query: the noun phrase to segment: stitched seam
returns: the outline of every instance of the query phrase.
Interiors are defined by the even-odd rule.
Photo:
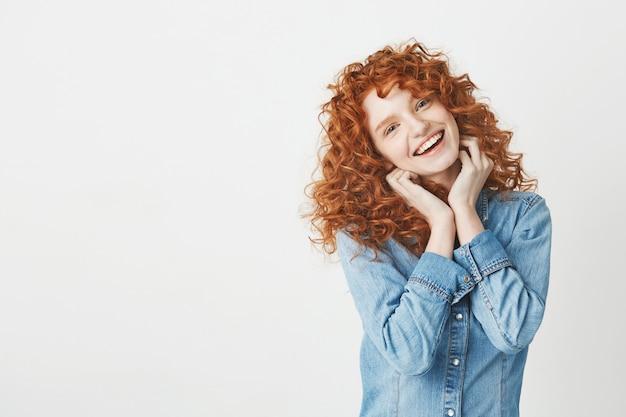
[[[509,259],[505,258],[503,258],[495,261],[489,265],[485,266],[481,271],[481,276],[485,276],[493,273],[501,269],[512,266],[512,264]]]
[[[479,283],[481,294],[490,312],[490,314],[495,323],[498,330],[503,339],[508,346],[515,349],[519,349],[520,347],[510,339],[510,337],[503,331],[497,316],[496,315],[493,310],[494,310],[493,304],[491,302],[483,285]]]
[[[400,401],[400,396],[401,392],[400,387],[400,382],[401,374],[399,373],[397,373],[397,398],[395,414],[397,416],[399,415]]]
[[[446,291],[440,287],[425,279],[420,277],[413,276],[409,278],[409,282],[414,282],[420,284],[441,298],[450,303],[452,299],[451,295]]]
[[[499,400],[500,406],[500,417],[504,416],[503,415],[503,400],[504,374],[504,362],[505,358],[504,354],[501,354],[501,364],[500,371],[501,369],[500,388],[500,402]]]

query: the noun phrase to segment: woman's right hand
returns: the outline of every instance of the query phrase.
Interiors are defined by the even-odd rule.
[[[446,203],[424,188],[420,184],[420,179],[417,174],[398,168],[396,168],[385,177],[387,181],[393,190],[403,198],[411,206],[415,208],[423,214],[432,228],[433,224],[441,220],[444,221],[452,216],[452,210]]]
[[[420,180],[417,174],[397,168],[396,168],[388,174],[386,178],[391,188],[398,194],[411,206],[415,208],[425,216],[431,230],[429,241],[424,251],[433,252],[448,258],[452,258],[452,252],[454,248],[454,241],[456,233],[456,229],[453,211],[446,203],[424,188],[419,183]]]

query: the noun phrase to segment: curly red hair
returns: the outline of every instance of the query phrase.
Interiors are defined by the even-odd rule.
[[[385,179],[388,172],[384,159],[375,149],[364,123],[366,115],[362,107],[363,98],[374,89],[380,97],[385,97],[394,86],[411,91],[415,98],[435,94],[456,119],[460,134],[476,137],[483,152],[494,161],[494,168],[485,184],[486,188],[502,192],[515,189],[524,190],[535,189],[537,181],[527,176],[522,166],[522,154],[508,151],[513,132],[497,128],[498,120],[486,104],[478,101],[473,94],[477,88],[466,73],[457,77],[450,73],[447,56],[440,52],[430,51],[421,43],[412,40],[397,47],[387,46],[371,55],[362,63],[353,63],[345,67],[328,87],[333,93],[332,99],[322,105],[319,120],[323,128],[322,144],[319,150],[316,172],[322,176],[306,186],[305,193],[312,201],[312,209],[304,217],[310,217],[312,228],[319,236],[310,239],[330,255],[336,251],[336,232],[342,228],[352,235],[358,242],[377,250],[384,241],[394,238],[418,255],[423,252],[430,234],[430,230],[424,216],[414,208],[409,206],[390,188]],[[438,184],[425,182],[425,187],[447,202],[447,190]]]

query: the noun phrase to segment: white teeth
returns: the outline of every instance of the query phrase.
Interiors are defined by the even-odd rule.
[[[444,132],[440,132],[432,137],[427,141],[420,146],[415,153],[416,155],[420,155],[427,151],[429,149],[434,145],[442,138]]]

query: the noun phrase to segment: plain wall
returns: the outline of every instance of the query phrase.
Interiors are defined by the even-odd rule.
[[[358,360],[361,327],[338,263],[310,245],[308,225],[298,216],[313,166],[320,129],[317,119],[320,104],[330,97],[325,87],[342,67],[384,46],[412,38],[447,53],[458,72],[468,72],[500,118],[501,126],[515,131],[513,148],[525,153],[525,167],[540,180],[539,190],[551,208],[554,225],[552,276],[545,321],[530,349],[521,406],[524,416],[568,416],[616,415],[624,388],[624,316],[621,241],[625,235],[623,202],[625,27],[619,5],[607,0],[589,2],[413,1],[176,1],[118,0],[106,1],[2,1],[0,15],[0,417],[199,416],[357,416],[361,396]]]

